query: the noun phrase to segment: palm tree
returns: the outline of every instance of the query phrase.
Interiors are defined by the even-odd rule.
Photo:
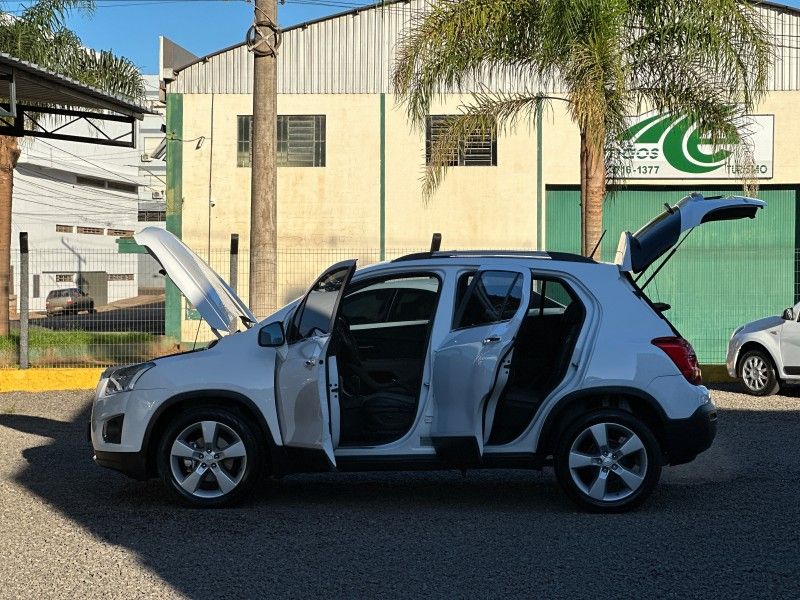
[[[426,167],[423,191],[428,198],[443,179],[455,148],[471,135],[502,131],[533,115],[545,103],[564,100],[580,134],[580,161],[582,252],[589,255],[602,233],[602,201],[622,153],[612,151],[625,139],[626,117],[650,110],[688,115],[713,145],[738,140],[736,117],[753,108],[764,92],[771,51],[765,29],[752,3],[729,0],[440,0],[416,18],[397,51],[393,84],[414,125],[425,123],[432,101],[448,89],[462,89],[471,81],[487,81],[501,73],[527,83],[519,93],[492,93],[483,87],[451,122],[444,136],[434,144],[430,164]],[[539,91],[551,89],[564,91],[553,97]]]
[[[91,14],[94,8],[94,0],[37,0],[17,16],[0,11],[0,51],[30,62],[102,90],[136,99],[144,98],[144,85],[140,72],[132,62],[107,51],[93,51],[84,47],[79,39],[66,25],[66,19],[73,10]],[[10,261],[13,172],[20,154],[17,137],[0,136],[0,336],[7,335],[9,330]]]

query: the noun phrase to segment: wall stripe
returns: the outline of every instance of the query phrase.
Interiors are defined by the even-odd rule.
[[[166,151],[167,182],[166,187],[166,229],[180,238],[182,234],[182,196],[183,114],[183,94],[167,94],[166,111],[167,144]],[[165,298],[165,335],[179,342],[181,338],[181,299],[180,292],[169,278],[166,283]]]
[[[385,165],[386,133],[385,102],[385,93],[380,94],[380,261],[385,260],[386,211],[385,202],[385,174],[386,176]]]

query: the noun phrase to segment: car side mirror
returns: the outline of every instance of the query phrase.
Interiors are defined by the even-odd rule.
[[[274,322],[266,325],[260,329],[258,339],[259,346],[264,347],[279,347],[285,344],[285,333],[283,325],[281,322]]]
[[[784,310],[782,316],[783,319],[789,321],[794,321],[795,319],[793,308],[789,307]]]

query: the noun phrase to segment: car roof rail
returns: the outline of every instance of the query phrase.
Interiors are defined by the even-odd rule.
[[[457,250],[453,251],[433,251],[412,253],[396,258],[391,262],[400,262],[438,258],[478,257],[495,258],[501,258],[505,257],[538,259],[588,263],[592,263],[597,262],[592,259],[581,255],[563,252],[555,252],[516,250]]]

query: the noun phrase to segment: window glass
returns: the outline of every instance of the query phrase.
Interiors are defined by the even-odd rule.
[[[511,319],[519,307],[522,299],[522,277],[520,273],[501,271],[485,271],[480,273],[470,286],[456,316],[456,328],[472,327]]]
[[[393,296],[396,290],[383,288],[385,289],[362,290],[347,297],[343,300],[342,307],[342,314],[348,321],[352,325],[356,325],[370,323],[375,323],[383,321]]]
[[[302,339],[316,335],[323,335],[329,333],[337,299],[350,269],[349,265],[340,268],[325,274],[316,282],[308,294],[305,302],[293,323],[294,332],[293,339]]]
[[[251,167],[251,137],[252,115],[237,115],[237,167]]]
[[[435,312],[437,296],[437,292],[425,289],[419,289],[407,288],[399,290],[393,304],[387,321],[394,322],[415,321],[430,320]]]
[[[565,310],[573,301],[572,297],[567,289],[562,283],[552,280],[533,279],[532,286],[531,300],[529,304],[530,310],[533,314],[559,314],[564,312]]]

